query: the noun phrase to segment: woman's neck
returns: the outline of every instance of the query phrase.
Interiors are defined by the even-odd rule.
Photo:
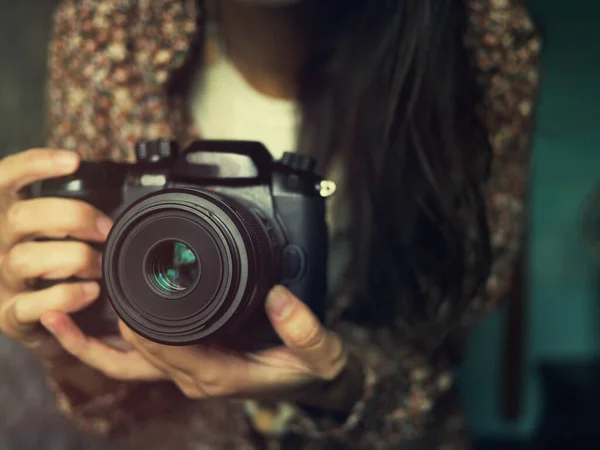
[[[307,53],[310,10],[313,2],[309,0],[292,5],[278,6],[262,6],[249,4],[236,0],[216,0],[216,13],[221,34],[228,56],[251,86],[265,95],[278,98],[296,98],[298,89],[297,75]]]

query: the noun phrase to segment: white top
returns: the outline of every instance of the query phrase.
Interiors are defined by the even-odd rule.
[[[258,141],[265,145],[275,159],[279,159],[285,151],[294,151],[296,147],[300,117],[296,103],[291,100],[271,98],[263,95],[250,86],[231,62],[227,58],[222,58],[206,69],[199,86],[196,90],[192,105],[192,115],[204,139],[222,139]]]

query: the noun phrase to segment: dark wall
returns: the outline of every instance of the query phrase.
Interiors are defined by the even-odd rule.
[[[56,0],[30,0],[26,1],[0,0],[0,155],[43,144],[43,131],[44,113],[43,109],[44,91],[44,83],[46,75],[46,46],[52,9]]]
[[[502,380],[501,349],[504,344],[504,310],[498,311],[471,336],[463,377],[471,427],[477,434],[526,438],[534,433],[544,413],[543,382],[538,367],[540,363],[571,363],[597,360],[600,356],[600,271],[581,237],[582,212],[591,193],[598,188],[600,180],[600,87],[600,54],[598,22],[600,15],[600,3],[596,0],[580,0],[569,4],[563,0],[528,0],[531,10],[544,35],[541,72],[542,76],[541,92],[533,144],[528,226],[529,238],[527,313],[528,319],[525,346],[525,362],[522,375],[524,390],[522,415],[516,423],[505,421],[500,414]],[[596,231],[600,234],[600,223],[596,223]]]

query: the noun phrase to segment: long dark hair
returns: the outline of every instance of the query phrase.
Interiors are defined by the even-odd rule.
[[[336,156],[343,161],[347,196],[353,211],[353,263],[347,278],[355,300],[352,312],[362,318],[399,327],[408,335],[420,335],[434,327],[440,337],[453,327],[488,275],[491,260],[489,239],[482,198],[489,165],[490,153],[487,135],[476,113],[479,97],[472,63],[464,42],[468,17],[465,0],[330,0],[316,2],[322,10],[315,18],[313,51],[300,74],[300,102],[304,115],[298,151],[313,154],[325,170]],[[202,45],[200,36],[194,45],[197,53],[201,52]],[[183,67],[180,73],[190,73],[190,67]]]

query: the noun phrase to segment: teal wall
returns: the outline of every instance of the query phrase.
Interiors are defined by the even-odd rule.
[[[526,392],[523,415],[516,423],[504,423],[500,414],[501,359],[504,311],[499,311],[472,333],[467,358],[460,374],[471,427],[476,434],[526,437],[533,432],[540,417],[540,388],[535,369],[540,361],[592,357],[600,354],[600,271],[590,260],[583,247],[579,233],[581,208],[590,192],[600,181],[600,26],[600,1],[535,0],[530,2],[532,14],[543,30],[545,41],[542,66],[542,85],[534,143],[530,209],[529,290],[529,315],[526,366],[523,376]]]

